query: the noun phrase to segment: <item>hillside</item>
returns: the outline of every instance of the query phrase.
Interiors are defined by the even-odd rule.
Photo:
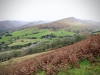
[[[98,30],[98,26],[100,30],[100,23],[98,22],[96,22],[88,20],[83,20],[77,19],[73,17],[68,17],[70,18],[67,18],[59,20],[53,22],[40,25],[39,24],[39,28],[52,28],[50,29],[54,28],[57,29],[55,28],[62,29],[64,28],[67,29],[73,26],[76,27],[74,26],[79,27],[82,29],[83,28],[87,29],[85,28],[90,29],[91,29],[91,30],[97,28]],[[96,28],[94,28],[94,27],[95,27]]]
[[[48,23],[50,21],[43,21],[39,20],[41,21],[34,21],[24,25],[16,28],[13,30],[17,30],[30,27],[35,26],[41,24]]]
[[[78,72],[77,72],[74,73],[76,74],[74,75],[80,74],[78,75],[83,74],[89,75],[87,74],[94,74],[92,73],[99,75],[100,66],[99,68],[100,63],[100,59],[98,60],[96,60],[96,57],[100,58],[99,55],[100,57],[100,35],[95,35],[97,36],[93,36],[86,39],[82,41],[76,43],[72,45],[61,48],[54,50],[50,51],[46,53],[35,56],[32,57],[19,63],[16,63],[11,66],[9,64],[9,67],[5,67],[2,71],[1,75],[5,74],[12,75],[16,74],[17,75],[27,75],[34,74],[38,75],[36,74],[41,74],[43,73],[45,75],[59,75],[60,72],[61,74],[62,75],[62,73],[71,75],[73,74],[73,69],[74,71],[76,70],[76,68]],[[78,70],[79,69],[82,69],[81,70],[81,73],[80,70],[79,71]],[[81,65],[78,63],[81,62]],[[88,68],[88,72],[86,71]],[[95,67],[93,65],[94,63]],[[90,66],[91,64],[92,66],[92,67]]]
[[[96,59],[94,59],[100,55],[100,37],[99,33],[100,35],[100,27],[99,23],[91,21],[81,20],[71,17],[69,18],[67,18],[55,21],[49,23],[41,21],[37,22],[32,22],[22,26],[18,27],[13,30],[6,32],[5,33],[0,35],[0,75],[3,75],[7,73],[7,75],[15,75],[13,74],[20,75],[28,75],[33,73],[33,75],[35,74],[35,75],[43,73],[43,75],[62,75],[62,73],[66,71],[65,75],[68,73],[68,70],[70,66],[70,72],[72,70],[71,68],[79,68],[80,64],[78,64],[83,61],[83,64],[81,64],[83,66],[87,64],[87,63],[90,65],[92,61],[92,63],[96,62]],[[85,66],[84,72],[85,71],[87,67]],[[91,36],[91,35],[95,35],[96,36]],[[61,69],[64,69],[62,72]],[[65,68],[65,66],[67,67],[67,68]],[[99,68],[96,69],[99,70]],[[87,40],[82,40],[85,39]],[[29,55],[32,54],[34,55]],[[69,67],[68,67],[67,66],[69,65]],[[69,74],[72,75],[74,74]],[[85,74],[88,75],[90,74]]]
[[[5,33],[4,34],[0,36],[0,42],[2,45],[0,47],[0,51],[4,51],[7,49],[5,49],[7,46],[8,50],[11,49],[20,49],[24,47],[29,46],[34,43],[37,42],[37,43],[42,42],[47,42],[49,43],[55,41],[57,39],[61,39],[71,37],[76,37],[76,35],[83,36],[85,37],[95,33],[92,32],[99,31],[100,31],[100,25],[98,25],[99,23],[91,21],[91,24],[90,21],[75,19],[77,18],[69,17],[71,18],[67,18],[65,19],[59,20],[52,22],[48,23],[43,21],[38,21],[29,23],[25,25],[15,28],[15,30]],[[42,23],[44,24],[41,24]]]
[[[7,20],[3,21],[0,21],[0,32],[6,31],[10,29],[18,27],[28,23],[29,22],[18,21],[14,21]]]

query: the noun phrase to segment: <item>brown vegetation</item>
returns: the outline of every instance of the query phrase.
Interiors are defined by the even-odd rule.
[[[90,37],[85,40],[79,42],[69,46],[65,47],[55,50],[53,50],[44,54],[39,55],[35,57],[31,58],[20,63],[16,63],[10,66],[10,68],[8,74],[0,74],[1,75],[29,75],[33,73],[33,75],[36,71],[41,70],[45,71],[46,73],[46,75],[57,75],[57,74],[60,70],[58,69],[62,67],[65,68],[67,74],[67,67],[65,67],[69,64],[70,64],[72,68],[77,67],[79,67],[78,61],[80,60],[87,59],[91,61],[92,62],[96,62],[95,58],[93,57],[96,56],[100,56],[100,35],[97,35],[95,36]]]

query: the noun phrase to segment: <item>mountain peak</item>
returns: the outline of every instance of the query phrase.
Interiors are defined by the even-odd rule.
[[[79,20],[74,17],[70,17],[66,19],[71,21],[75,21]]]
[[[67,19],[77,19],[74,17],[70,17]]]

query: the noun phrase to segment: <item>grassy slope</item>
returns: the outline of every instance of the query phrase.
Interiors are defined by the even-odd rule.
[[[74,68],[72,69],[69,64],[68,69],[68,73],[70,74],[66,74],[65,70],[62,68],[61,68],[59,73],[56,75],[99,75],[100,73],[100,57],[95,58],[99,61],[95,63],[91,63],[89,62],[91,61],[85,60],[79,62],[80,66],[80,68]],[[41,52],[43,53],[38,53],[25,56],[12,59],[11,60],[0,63],[0,65],[7,65],[15,63],[19,63],[32,57],[37,56],[41,54],[48,53],[46,52]],[[43,71],[39,71],[41,70],[37,71],[38,72],[34,75],[45,75],[47,74]],[[49,50],[49,52],[50,52],[50,51]]]
[[[100,57],[99,57],[95,59],[99,60],[97,61],[99,62],[91,63],[89,62],[91,61],[85,60],[79,62],[80,68],[74,68],[72,69],[69,64],[68,68],[68,72],[66,74],[65,69],[61,68],[59,73],[56,75],[100,75]],[[45,75],[47,74],[43,71],[39,71],[34,75]]]
[[[19,37],[21,38],[15,41],[13,41],[13,43],[8,46],[13,46],[18,44],[21,45],[29,43],[30,41],[33,42],[40,41],[44,41],[44,39],[41,39],[41,36],[53,33],[53,34],[57,36],[56,38],[60,37],[58,36],[62,36],[71,35],[72,36],[76,33],[65,31],[64,29],[56,31],[52,31],[48,29],[39,29],[41,30],[37,29],[37,27],[33,27],[31,28],[27,28],[17,31],[11,32],[12,36],[3,36],[1,40],[0,38],[0,42],[4,41],[5,42],[8,44],[10,39],[11,41],[12,39],[12,38],[20,36]],[[33,37],[36,37],[38,39],[29,39]],[[52,41],[50,39],[46,39],[45,41]],[[35,32],[40,32],[36,34],[32,34]],[[21,40],[24,40],[22,43]],[[26,43],[26,41],[27,41],[27,42]]]
[[[68,69],[68,73],[70,74],[66,74],[64,69],[62,68],[58,74],[56,75],[99,75],[100,73],[100,57],[95,58],[99,61],[95,63],[90,63],[90,61],[86,60],[81,61],[79,62],[80,66],[80,68],[74,68],[72,69],[69,64]],[[33,57],[36,56],[46,53],[48,52],[42,52],[43,53],[38,53],[25,56],[11,59],[11,60],[0,63],[0,65],[5,65],[3,66],[15,63],[19,63],[23,61]],[[38,75],[38,74],[42,75],[46,75],[44,71],[39,71],[34,75]],[[51,51],[47,51],[49,52]]]
[[[40,39],[34,39],[36,40],[32,39],[19,39],[17,40],[13,43],[8,46],[20,45],[27,44],[28,43],[32,43],[38,41],[40,41]],[[23,41],[23,42],[22,43],[22,41]]]
[[[90,63],[90,61],[86,60],[81,61],[79,62],[80,66],[80,68],[77,68],[71,69],[69,65],[69,70],[68,71],[69,75],[99,75],[100,74],[100,57],[98,57],[97,60],[99,60],[99,61],[94,63]],[[57,74],[59,75],[66,75],[64,71],[62,71]]]
[[[68,72],[69,74],[68,75],[99,75],[100,73],[100,57],[96,57],[96,58],[98,61],[99,62],[91,63],[87,60],[86,59],[84,60],[79,62],[80,66],[80,68],[70,68],[72,67],[68,66]],[[17,62],[22,62],[20,61],[26,60],[37,55],[43,54],[42,53],[38,53],[36,54],[28,55],[23,57],[19,57],[14,59],[12,59],[8,61],[0,63],[0,65],[8,65],[13,63],[14,61],[14,63]],[[63,71],[63,67],[60,72],[59,71],[58,75],[67,75],[64,70]],[[45,72],[43,71],[39,71],[35,74],[38,75],[36,74],[45,75]],[[47,53],[48,52],[43,52],[43,53]],[[88,70],[88,71],[87,72],[87,70]]]
[[[26,28],[18,31],[15,31],[11,33],[13,36],[5,37],[4,35],[2,39],[0,39],[0,42],[4,41],[5,42],[8,44],[10,42],[8,41],[12,39],[12,37],[15,37],[20,36],[21,39],[25,38],[24,39],[26,38],[37,37],[39,40],[41,36],[46,35],[52,33],[54,33],[54,35],[58,36],[73,35],[75,32],[72,31],[78,31],[76,30],[85,32],[87,31],[88,33],[89,31],[85,29],[90,29],[99,30],[100,29],[97,25],[97,28],[95,25],[95,27],[91,25],[90,26],[90,22],[87,26],[87,22],[85,23],[76,22],[78,21],[76,20],[78,19],[72,17],[68,18],[56,21],[48,23],[42,24],[38,26]],[[41,28],[44,28],[42,27],[46,27],[49,28],[47,27],[51,28],[51,30],[47,29],[46,30],[42,29]],[[55,31],[50,31],[54,29],[59,29],[59,30],[54,32]],[[37,34],[33,34],[33,32],[40,32]],[[62,30],[60,31],[60,29],[64,29]],[[64,30],[65,28],[67,31]],[[40,28],[40,30],[38,29]],[[69,30],[69,33],[68,31]],[[27,36],[24,36],[25,35]]]
[[[1,62],[0,61],[0,65],[4,65],[4,66],[15,63],[19,63],[23,61],[34,57],[39,55],[48,53],[56,50],[52,50],[50,51],[44,52],[32,54],[24,56],[11,59],[7,61]],[[9,51],[6,51],[3,53],[7,52],[11,52]],[[1,51],[0,53],[2,53]],[[20,50],[20,49],[19,48],[19,50]]]
[[[64,30],[59,30],[55,32],[52,33],[57,36],[61,36],[68,35],[73,36],[75,34],[73,32],[69,32]]]
[[[43,54],[48,52],[41,52],[42,53],[30,54],[30,55],[22,56],[22,57],[17,57],[17,58],[14,58],[4,62],[1,62],[0,65],[4,65],[5,66],[5,65],[13,64],[13,63],[19,63],[21,62],[28,59],[27,59],[41,54]],[[49,51],[48,51],[49,52]]]

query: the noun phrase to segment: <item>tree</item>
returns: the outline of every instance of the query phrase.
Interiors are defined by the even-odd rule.
[[[2,37],[0,35],[0,39],[2,39]]]
[[[21,52],[19,51],[12,51],[11,54],[12,57],[17,57],[21,55]]]

